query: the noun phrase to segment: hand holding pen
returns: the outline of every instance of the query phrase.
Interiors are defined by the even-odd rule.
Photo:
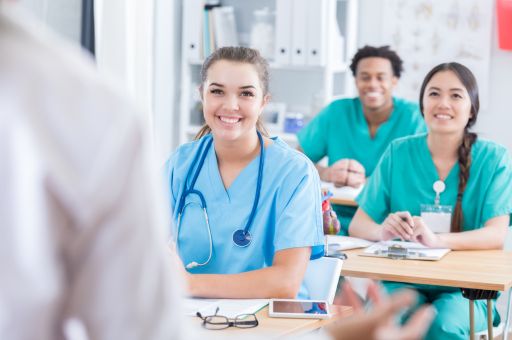
[[[414,240],[414,236],[415,222],[411,214],[407,211],[398,211],[400,212],[390,213],[387,217],[382,224],[382,229],[381,240],[388,240],[396,238],[400,238],[409,241]]]

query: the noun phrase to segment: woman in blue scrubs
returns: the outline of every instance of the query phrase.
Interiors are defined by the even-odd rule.
[[[476,123],[479,106],[478,91],[476,81],[470,70],[458,63],[445,63],[437,66],[427,74],[420,91],[420,107],[428,127],[429,133],[400,139],[393,142],[384,154],[366,186],[358,198],[359,208],[350,226],[350,235],[376,241],[398,238],[419,242],[430,247],[450,248],[454,250],[493,249],[502,249],[512,210],[512,162],[509,152],[502,146],[479,138],[467,130]],[[431,302],[437,310],[437,315],[427,335],[427,339],[467,339],[469,334],[468,303],[458,288],[443,287],[386,282],[385,287],[390,291],[406,287],[415,288],[420,294],[420,302]],[[475,330],[486,330],[486,302],[479,300],[475,302]],[[442,228],[445,223],[447,230],[434,233],[433,228]],[[494,308],[496,325],[501,321]]]
[[[322,256],[323,234],[321,216],[321,195],[318,174],[313,164],[302,154],[292,149],[278,138],[269,138],[260,122],[260,116],[269,99],[267,62],[255,50],[241,47],[226,47],[217,50],[204,62],[201,73],[202,81],[200,91],[206,124],[193,142],[181,146],[168,162],[168,174],[174,223],[173,234],[179,254],[186,269],[189,292],[192,296],[232,298],[257,298],[284,297],[291,298],[307,296],[301,284],[310,257]]]

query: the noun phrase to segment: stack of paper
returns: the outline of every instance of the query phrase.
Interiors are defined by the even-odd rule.
[[[360,254],[363,256],[388,257],[387,252],[390,246],[397,246],[402,248],[407,249],[407,255],[404,259],[425,260],[439,260],[451,250],[447,248],[429,248],[419,243],[414,242],[398,241],[381,241],[365,249],[363,254]]]
[[[189,298],[185,300],[185,311],[186,315],[195,316],[198,311],[204,316],[214,315],[216,311],[217,307],[219,307],[218,315],[226,316],[231,319],[243,314],[253,314],[257,312],[268,304],[268,299],[203,299]]]
[[[332,251],[339,250],[347,250],[352,249],[363,248],[371,246],[373,242],[367,240],[354,237],[335,235],[325,235],[325,241],[328,249],[331,249]]]
[[[359,186],[361,187],[355,188],[348,186],[346,186],[338,188],[332,183],[322,181],[321,184],[321,188],[324,190],[328,190],[333,193],[333,198],[340,199],[347,199],[352,200],[356,198],[358,194],[362,191],[364,185]]]

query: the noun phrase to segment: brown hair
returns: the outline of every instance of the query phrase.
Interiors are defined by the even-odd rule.
[[[263,96],[267,95],[269,90],[269,78],[268,63],[260,54],[257,50],[245,47],[236,46],[238,47],[223,47],[216,50],[205,60],[202,66],[200,74],[201,78],[201,84],[199,90],[203,92],[203,86],[207,78],[207,73],[210,67],[217,61],[224,60],[250,64],[254,66],[258,74],[260,82],[262,88]],[[211,128],[205,123],[195,137],[196,140],[211,132]],[[256,125],[256,129],[261,132],[264,136],[268,136],[268,132],[260,118],[258,118]]]
[[[464,226],[462,207],[462,198],[470,175],[471,157],[471,149],[477,138],[477,133],[469,132],[469,128],[473,126],[476,122],[479,109],[479,99],[477,82],[473,74],[468,68],[461,64],[454,62],[439,64],[431,70],[426,76],[422,84],[420,91],[420,109],[423,115],[423,97],[427,84],[436,73],[446,71],[450,71],[454,73],[461,82],[467,91],[471,102],[471,108],[470,110],[471,116],[467,124],[464,129],[464,133],[462,141],[457,151],[458,155],[459,173],[459,183],[456,204],[451,223],[451,232],[460,232]]]

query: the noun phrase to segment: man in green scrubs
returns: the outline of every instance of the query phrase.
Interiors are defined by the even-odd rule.
[[[347,186],[358,187],[363,184],[373,171],[378,161],[390,142],[397,138],[427,131],[417,104],[399,98],[393,97],[392,93],[402,72],[402,61],[398,55],[387,46],[379,47],[365,46],[357,51],[350,66],[354,77],[359,96],[355,98],[340,99],[332,102],[326,107],[303,129],[298,134],[300,148],[315,164],[327,155],[328,167],[316,164],[321,179],[326,182],[332,182],[338,187]],[[334,209],[338,216],[341,226],[340,234],[347,235],[349,224],[357,208],[334,205]]]

